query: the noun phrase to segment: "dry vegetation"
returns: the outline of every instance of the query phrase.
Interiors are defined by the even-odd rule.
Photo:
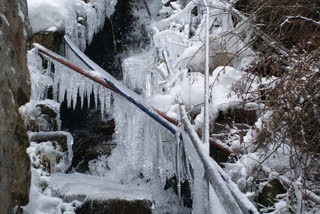
[[[307,1],[303,0],[239,0],[236,4],[236,8],[245,13],[253,17],[253,22],[265,32],[268,32],[268,35],[285,45],[288,49],[300,44],[308,44],[310,50],[314,50],[320,47],[320,25],[315,23],[320,20],[320,1],[316,0],[311,0]],[[314,21],[306,21],[297,17],[304,17]]]
[[[265,33],[276,41],[278,45],[283,45],[287,50],[287,54],[279,53],[274,48],[268,47],[261,38],[257,37],[253,46],[260,55],[259,61],[252,64],[248,70],[250,75],[239,83],[238,92],[242,97],[247,97],[251,102],[253,96],[265,106],[265,111],[272,111],[271,117],[263,122],[263,128],[256,143],[257,148],[269,148],[273,144],[274,151],[284,145],[288,146],[290,151],[290,171],[292,187],[287,189],[289,203],[296,204],[297,200],[294,189],[294,181],[300,180],[303,190],[313,190],[316,194],[320,184],[319,174],[320,152],[320,1],[316,0],[307,1],[303,0],[239,0],[236,4],[236,8],[250,17],[254,25],[259,27]],[[247,94],[240,86],[251,82],[256,75],[262,78],[273,78],[271,82],[261,86],[260,90]],[[290,211],[295,213],[297,205],[293,205]]]

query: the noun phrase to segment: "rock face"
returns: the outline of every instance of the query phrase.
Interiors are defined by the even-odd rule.
[[[63,53],[64,47],[63,36],[65,35],[61,32],[55,32],[43,31],[35,34],[30,38],[28,39],[27,43],[29,48],[32,49],[32,43],[38,43],[51,50],[58,53]]]
[[[111,143],[112,135],[114,132],[115,124],[113,119],[109,121],[101,122],[94,125],[91,130],[74,131],[73,133],[74,139],[74,143],[72,147],[73,153],[72,167],[76,172],[84,173],[90,169],[88,163],[92,160],[98,158],[98,156],[103,155],[107,156],[111,155],[112,150],[117,145]]]
[[[26,53],[26,37],[30,30],[27,18],[26,0],[1,0],[0,3],[0,96],[0,207],[1,213],[12,214],[14,207],[27,204],[28,202],[30,179],[30,163],[29,158],[26,153],[26,149],[29,145],[27,136],[23,122],[18,111],[18,107],[28,102],[30,95],[30,86],[29,73],[27,68]]]
[[[152,212],[152,204],[150,201],[144,200],[138,200],[130,201],[118,199],[110,199],[112,200],[102,201],[88,201],[83,205],[79,208],[77,208],[76,213],[79,214],[116,214],[120,213],[125,214],[151,214]]]

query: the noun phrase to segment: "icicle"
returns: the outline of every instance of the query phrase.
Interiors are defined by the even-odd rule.
[[[55,68],[56,70],[54,74],[53,89],[53,99],[58,102],[59,101],[58,97],[59,99],[59,77],[61,77],[57,74],[59,73],[57,65],[55,65]]]
[[[111,108],[111,104],[112,94],[111,90],[106,90],[105,93],[105,98],[106,96],[105,101],[105,111],[108,112],[109,112]]]
[[[85,86],[84,88],[85,84],[84,79],[81,79],[79,83],[79,87],[78,89],[81,105],[81,109],[83,109],[85,94]]]
[[[100,102],[101,118],[102,116],[102,119],[105,111],[105,92],[104,88],[100,86],[99,89],[99,93],[98,95]]]
[[[93,91],[94,95],[95,107],[97,110],[98,106],[98,101],[99,91],[102,89],[99,89],[103,86],[97,85],[93,85]]]
[[[184,165],[186,172],[186,177],[190,188],[191,194],[191,199],[193,199],[194,192],[193,185],[192,176],[190,170],[190,163],[188,158],[186,149],[185,144],[185,142],[183,141],[181,142],[182,146],[184,155],[184,159],[185,163],[184,161],[185,167]]]
[[[78,82],[74,84],[72,91],[73,108],[75,110],[77,103],[78,99],[77,98],[78,94],[78,90],[79,86]]]
[[[177,133],[176,134],[176,169],[177,185],[177,190],[179,199],[181,199],[181,172],[180,167],[181,163],[180,154],[181,150],[180,152],[180,137],[181,131],[179,126]]]
[[[93,88],[90,84],[91,87],[86,87],[87,102],[88,108],[90,108],[91,96],[92,91],[93,93]]]

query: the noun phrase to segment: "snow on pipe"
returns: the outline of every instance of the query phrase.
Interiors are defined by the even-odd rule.
[[[95,70],[86,71],[79,67],[73,64],[68,60],[61,56],[51,51],[40,45],[35,43],[34,46],[37,48],[40,53],[45,55],[51,58],[64,65],[86,77],[94,81],[115,92],[120,94],[147,114],[158,122],[163,126],[167,128],[171,133],[175,134],[176,132],[176,127],[165,119],[163,119],[161,115],[151,108],[143,104],[141,104],[141,100],[137,101],[140,99],[135,99],[128,93],[124,92],[123,88],[121,89],[123,90],[119,89],[124,86],[115,85],[114,82],[107,79],[107,75],[103,74],[100,73]],[[91,64],[86,63],[90,69],[94,67],[89,65]]]
[[[216,192],[219,199],[225,210],[229,214],[240,214],[244,213],[257,214],[258,212],[254,206],[243,194],[234,183],[230,180],[226,174],[218,165],[214,160],[209,157],[209,155],[204,152],[204,146],[192,126],[189,120],[184,106],[180,104],[180,112],[182,120],[184,127],[188,135],[184,135],[183,138],[190,138],[190,139],[200,158],[203,164],[205,171],[210,183]],[[184,139],[182,140],[188,140]]]
[[[110,82],[118,82],[117,80],[105,71],[99,66],[95,63],[82,52],[77,47],[71,40],[66,34],[64,37],[66,43],[74,53],[78,56],[80,60],[84,63],[91,69],[96,71],[100,71],[102,73],[110,79]],[[228,155],[230,155],[234,153],[229,149],[219,144],[213,140],[209,138],[209,143],[214,147],[221,150],[222,151]],[[160,115],[160,116],[168,121],[172,124],[178,127],[179,121],[169,117],[164,113],[156,109],[152,109],[154,111]],[[197,133],[201,138],[201,133]],[[174,134],[177,132],[171,132]]]

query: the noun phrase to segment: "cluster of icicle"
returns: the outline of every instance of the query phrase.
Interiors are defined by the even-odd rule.
[[[113,13],[118,0],[90,0],[88,4],[83,4],[83,8],[79,7],[76,11],[77,15],[73,18],[77,18],[77,20],[70,20],[70,24],[67,25],[66,30],[66,34],[70,36],[75,44],[80,48],[80,50],[84,51],[88,45],[92,42],[94,34],[98,33],[103,27],[106,17],[110,17]],[[78,23],[80,21],[85,22],[85,26]]]
[[[54,81],[53,83],[54,99],[60,103],[66,98],[68,108],[72,108],[75,109],[78,101],[78,97],[80,97],[80,103],[82,109],[85,104],[85,98],[87,98],[87,106],[90,107],[90,97],[92,92],[94,96],[95,108],[98,109],[100,108],[102,116],[110,110],[110,105],[112,96],[112,92],[104,87],[81,75],[56,61],[52,61],[55,66]],[[66,46],[66,57],[75,65],[85,70],[89,70],[88,66],[82,61],[78,57],[72,50],[72,49]]]

